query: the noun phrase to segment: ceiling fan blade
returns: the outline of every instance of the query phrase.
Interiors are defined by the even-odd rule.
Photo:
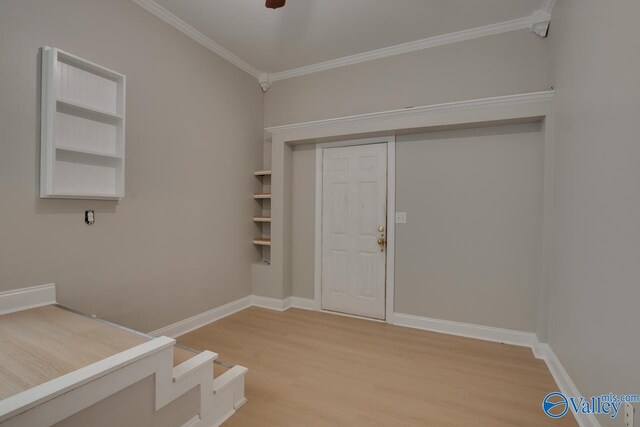
[[[266,0],[266,4],[265,5],[267,8],[276,9],[284,6],[286,1],[287,0]]]

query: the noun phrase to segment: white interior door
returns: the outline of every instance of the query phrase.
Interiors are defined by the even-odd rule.
[[[323,149],[322,194],[322,267],[321,271],[322,309],[381,319],[385,319],[385,298],[386,252],[384,241],[386,234],[387,208],[387,144],[373,144],[345,147]]]

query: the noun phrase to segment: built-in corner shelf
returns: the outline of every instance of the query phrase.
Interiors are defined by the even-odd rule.
[[[271,246],[271,240],[267,238],[257,238],[253,240],[253,244],[255,245],[262,246]]]
[[[255,171],[253,175],[261,180],[262,191],[253,194],[253,198],[259,203],[260,212],[252,217],[253,221],[261,235],[253,240],[253,244],[260,249],[263,264],[270,265],[270,248],[271,244],[270,233],[270,225],[271,221],[270,208],[270,201],[271,197],[270,188],[270,184],[271,170],[264,169]]]
[[[125,145],[125,76],[121,74],[56,48],[46,47],[42,50],[41,146],[41,177],[40,194],[42,198],[99,199],[120,200],[124,195]]]

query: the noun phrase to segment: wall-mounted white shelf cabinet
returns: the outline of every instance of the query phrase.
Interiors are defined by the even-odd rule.
[[[42,52],[41,146],[41,177],[40,194],[42,198],[99,199],[119,200],[124,197],[125,155],[125,95],[126,79],[123,75],[58,49],[45,46]]]

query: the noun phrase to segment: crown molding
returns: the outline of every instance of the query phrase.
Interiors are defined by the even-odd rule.
[[[508,32],[531,28],[534,15],[483,26],[423,39],[374,50],[320,63],[275,73],[269,75],[272,82],[290,78],[369,61],[440,46]]]
[[[430,48],[519,30],[528,29],[542,37],[546,37],[552,13],[556,0],[545,0],[542,8],[533,12],[530,16],[436,36],[383,48],[344,57],[306,66],[274,73],[266,73],[259,70],[228,50],[218,44],[157,3],[153,0],[131,0],[136,4],[153,14],[257,79],[265,93],[272,86],[273,82],[323,71]]]
[[[547,91],[518,94],[472,100],[451,102],[431,105],[378,112],[307,122],[270,127],[264,129],[267,135],[270,136],[304,130],[324,128],[353,123],[374,121],[378,122],[389,119],[405,118],[449,111],[459,111],[477,108],[511,107],[517,105],[527,104],[544,103],[552,101],[555,94],[554,90]]]
[[[556,0],[545,0],[545,1],[541,9],[536,11],[532,15],[531,31],[544,39],[547,35],[550,24],[552,12],[555,6]]]
[[[543,38],[547,36],[550,23],[551,15],[543,10],[537,10],[532,16],[532,21],[530,29],[532,33],[534,33]]]
[[[239,57],[218,44],[158,4],[152,0],[131,0],[135,3],[164,21],[207,48],[257,79],[259,79],[263,73]]]
[[[260,85],[262,89],[265,93],[271,88],[272,84],[272,79],[271,81],[270,76],[268,73],[264,73],[259,76],[258,80]]]

